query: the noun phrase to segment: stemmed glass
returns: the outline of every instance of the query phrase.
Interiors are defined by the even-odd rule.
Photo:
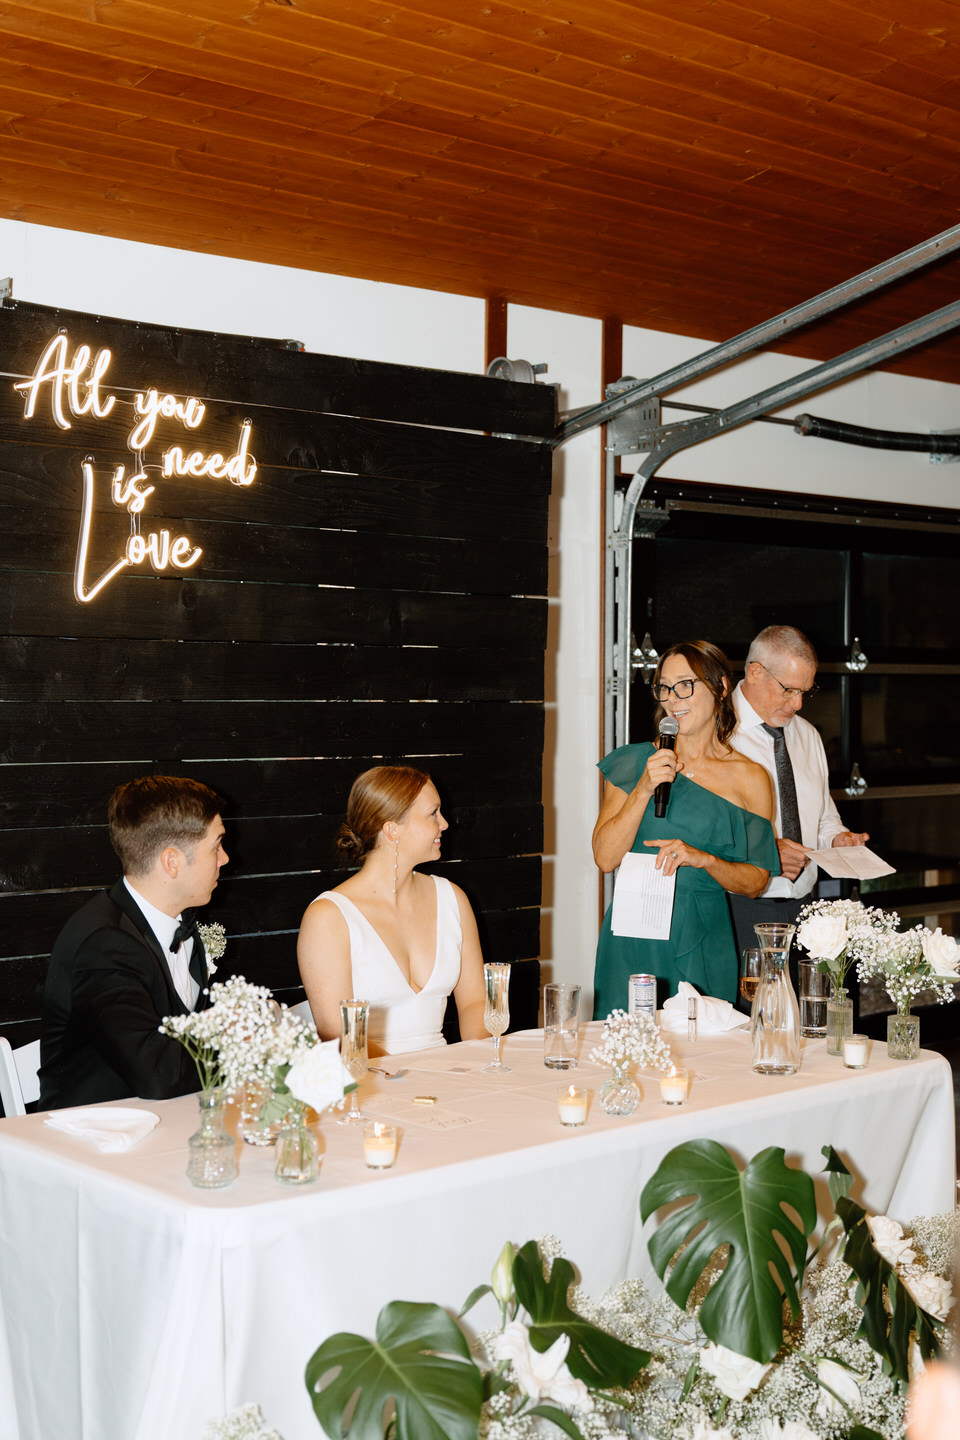
[[[344,1066],[355,1081],[360,1082],[368,1067],[367,1034],[369,1003],[358,999],[350,999],[340,1002],[341,1024],[341,1058]],[[338,1119],[338,1124],[352,1124],[364,1122],[366,1118],[359,1109],[358,1092],[355,1088],[350,1095],[350,1109]]]
[[[741,970],[739,986],[740,994],[744,1002],[750,1007],[759,985],[762,969],[763,950],[759,948],[746,948],[741,951]]]
[[[511,1068],[502,1063],[499,1053],[501,1036],[507,1030],[509,1023],[509,982],[511,965],[506,963],[484,963],[485,993],[484,1025],[494,1039],[494,1061],[483,1069],[488,1072],[508,1073]]]

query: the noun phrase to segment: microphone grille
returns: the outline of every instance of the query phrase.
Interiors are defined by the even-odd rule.
[[[672,735],[677,735],[679,731],[679,725],[677,719],[672,715],[666,714],[660,720],[658,729],[661,736]]]

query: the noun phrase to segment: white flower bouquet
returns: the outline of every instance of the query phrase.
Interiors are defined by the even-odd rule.
[[[939,928],[934,933],[921,924],[903,932],[894,931],[884,935],[876,946],[858,962],[858,974],[861,979],[876,978],[881,981],[900,1015],[906,1015],[914,999],[922,992],[932,992],[938,1003],[948,1003],[956,997],[954,986],[959,979],[960,951],[953,937],[944,936]]]
[[[818,900],[807,905],[799,912],[796,942],[817,962],[820,972],[830,975],[835,992],[844,989],[848,972],[854,963],[865,964],[873,958],[891,934],[895,933],[899,922],[898,914],[851,900]]]

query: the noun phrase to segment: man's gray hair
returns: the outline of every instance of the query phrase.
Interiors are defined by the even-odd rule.
[[[745,667],[755,661],[765,666],[776,662],[777,657],[790,656],[812,665],[816,671],[818,663],[817,653],[811,641],[797,628],[785,625],[771,625],[759,632],[752,641],[746,658]]]

